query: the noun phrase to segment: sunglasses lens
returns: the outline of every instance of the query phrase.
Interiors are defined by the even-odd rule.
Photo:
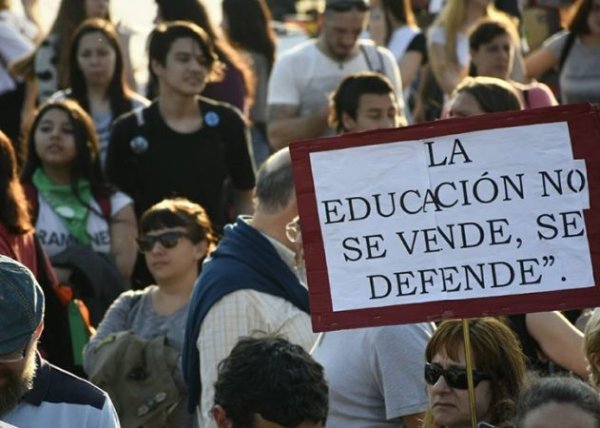
[[[442,374],[442,369],[432,364],[428,363],[425,366],[425,379],[428,384],[433,385],[436,383]]]
[[[136,241],[138,245],[139,250],[143,252],[147,252],[152,250],[153,247],[156,240],[153,236],[144,235],[137,238]]]
[[[448,386],[455,389],[468,389],[467,374],[465,369],[455,368],[444,369],[439,365],[430,363],[426,363],[425,368],[425,379],[428,384],[432,385],[436,384],[441,376],[443,376]],[[474,374],[474,386],[477,386],[479,382],[486,377],[482,376],[475,371]]]
[[[156,242],[159,242],[163,248],[168,249],[174,248],[178,243],[180,238],[187,235],[185,233],[176,231],[171,232],[167,232],[159,235],[143,235],[137,238],[138,249],[143,252],[148,252],[152,250]]]
[[[158,236],[158,240],[163,247],[167,249],[169,249],[174,248],[177,244],[182,234],[178,232],[171,232]]]
[[[446,370],[445,374],[445,378],[449,386],[456,389],[468,389],[467,374],[465,369],[457,369],[453,368]]]

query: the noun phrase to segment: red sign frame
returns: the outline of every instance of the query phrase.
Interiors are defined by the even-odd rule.
[[[408,323],[437,320],[448,318],[500,315],[591,307],[600,305],[600,225],[600,111],[590,104],[578,104],[504,113],[500,113],[463,119],[449,119],[397,129],[377,131],[295,142],[290,147],[298,207],[302,225],[302,232],[313,325],[314,331],[327,331],[361,327]],[[584,211],[584,215],[591,255],[595,283],[593,287],[581,289],[497,297],[431,302],[333,312],[327,265],[318,215],[316,196],[309,153],[361,146],[425,139],[468,132],[526,125],[567,121],[574,159],[585,159],[587,168],[590,209]]]

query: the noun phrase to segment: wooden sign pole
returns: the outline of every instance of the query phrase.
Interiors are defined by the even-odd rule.
[[[469,402],[470,406],[471,424],[472,428],[476,428],[477,424],[477,417],[476,402],[474,390],[473,375],[473,366],[470,341],[469,326],[468,319],[464,318],[462,320],[463,327],[464,347],[466,367],[467,376],[468,392]]]

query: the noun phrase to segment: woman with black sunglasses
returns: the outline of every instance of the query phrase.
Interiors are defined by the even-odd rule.
[[[114,360],[107,362],[99,357],[96,350],[109,341],[108,337],[117,335],[121,332],[130,331],[145,340],[152,340],[162,336],[166,337],[167,344],[180,354],[182,349],[189,302],[195,281],[201,269],[201,264],[206,256],[216,245],[216,237],[209,218],[203,207],[186,199],[178,198],[164,200],[148,209],[142,216],[140,222],[140,235],[137,239],[138,248],[144,255],[148,268],[156,281],[156,285],[150,285],[144,289],[122,293],[109,309],[84,351],[84,369],[88,375],[101,371],[98,364],[118,364],[122,354],[114,355]],[[177,358],[178,363],[173,374],[173,380],[178,387],[181,399],[173,412],[169,413],[166,427],[192,427],[195,417],[187,413],[185,407],[187,400],[180,362],[182,358]],[[113,397],[117,408],[122,408],[127,402],[119,402],[119,397]]]
[[[472,359],[474,368],[473,378],[478,422],[486,422],[496,426],[506,426],[514,415],[515,401],[523,384],[523,378],[526,371],[525,360],[517,338],[507,326],[496,318],[487,317],[469,320],[469,325]],[[430,339],[426,349],[425,379],[428,385],[429,406],[423,422],[423,428],[471,428],[471,421],[467,385],[467,377],[464,348],[462,320],[448,320],[441,323]]]

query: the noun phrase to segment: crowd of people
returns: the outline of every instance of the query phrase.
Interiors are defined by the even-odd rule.
[[[588,308],[566,313],[556,311],[469,319],[470,352],[467,356],[461,319],[314,334],[312,330],[302,242],[289,144],[297,140],[393,128],[419,123],[582,102],[600,102],[600,0],[565,0],[559,8],[542,1],[445,0],[324,0],[318,35],[279,54],[270,11],[294,10],[293,2],[257,0],[223,0],[220,30],[201,0],[155,0],[156,21],[147,43],[148,82],[137,82],[129,51],[130,27],[111,18],[109,0],[61,0],[55,20],[47,34],[41,30],[37,0],[22,0],[24,16],[13,13],[10,0],[0,0],[0,427],[74,426],[83,427],[295,428],[470,427],[473,420],[494,427],[600,427],[600,311]],[[527,20],[530,7],[547,14],[546,42],[529,47]],[[467,360],[471,361],[475,406],[473,416],[468,397]]]

